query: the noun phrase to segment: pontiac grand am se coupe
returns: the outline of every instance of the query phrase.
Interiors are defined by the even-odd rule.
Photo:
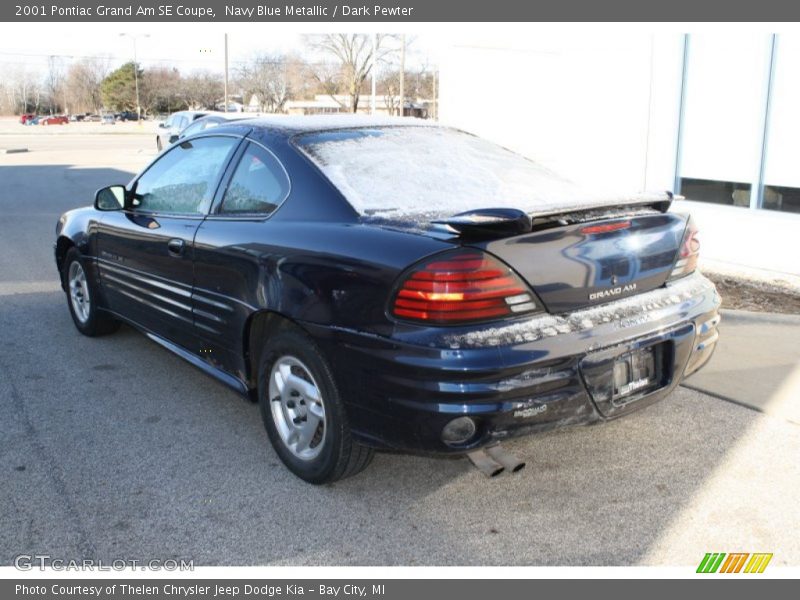
[[[94,206],[69,211],[57,222],[55,256],[75,326],[88,337],[113,332],[122,321],[259,404],[271,444],[289,469],[308,482],[323,483],[353,475],[368,465],[375,449],[442,454],[477,454],[507,438],[555,427],[614,419],[662,398],[709,359],[717,339],[719,298],[713,285],[696,270],[699,246],[698,232],[690,217],[667,211],[674,197],[668,193],[614,196],[581,189],[517,154],[466,133],[409,119],[387,120],[331,116],[262,118],[237,121],[192,135],[165,151],[126,186],[115,185],[97,191]]]

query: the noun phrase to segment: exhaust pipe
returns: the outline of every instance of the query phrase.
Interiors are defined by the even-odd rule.
[[[490,456],[482,448],[468,453],[467,456],[474,466],[485,475],[490,478],[496,477],[504,472],[504,467]]]
[[[505,469],[512,473],[518,472],[526,466],[525,462],[512,455],[499,445],[495,445],[485,449],[486,454],[494,461],[500,464]]]

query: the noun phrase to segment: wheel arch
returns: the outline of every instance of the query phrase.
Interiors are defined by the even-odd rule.
[[[63,268],[66,256],[70,249],[76,246],[75,242],[67,236],[62,235],[57,238],[55,250],[57,270],[61,275]],[[62,289],[64,289],[63,277],[60,277],[61,281]]]
[[[297,322],[282,314],[271,310],[266,309],[257,311],[250,315],[245,323],[243,335],[243,353],[248,387],[251,399],[257,402],[257,389],[258,369],[264,347],[264,341],[281,330],[294,328],[307,333]]]

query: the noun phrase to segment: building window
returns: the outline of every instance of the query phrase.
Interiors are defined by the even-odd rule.
[[[800,188],[772,186],[768,185],[764,187],[763,198],[763,208],[773,210],[796,213],[800,213]]]
[[[681,194],[689,200],[694,200],[712,203],[746,207],[750,206],[751,184],[745,183],[699,179],[681,178]]]

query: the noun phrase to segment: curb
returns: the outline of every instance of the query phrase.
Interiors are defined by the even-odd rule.
[[[28,148],[11,148],[9,149],[0,149],[0,154],[9,154],[24,153],[28,152]]]

